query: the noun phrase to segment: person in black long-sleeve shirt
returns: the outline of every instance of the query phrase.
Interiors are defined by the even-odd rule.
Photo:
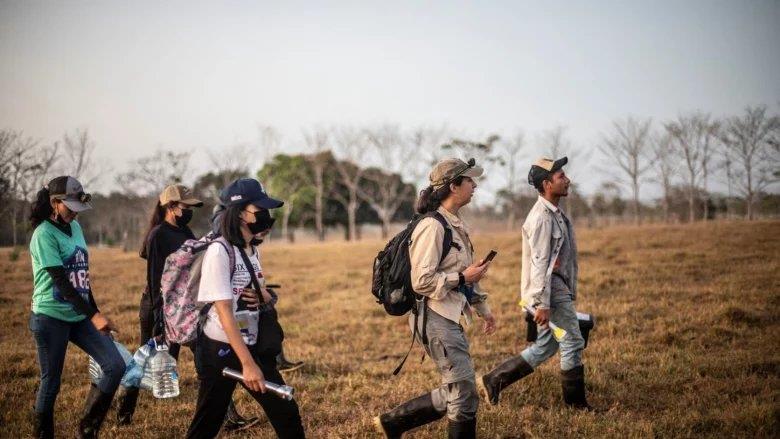
[[[188,225],[193,215],[193,208],[202,206],[203,202],[195,198],[188,187],[177,184],[166,187],[160,195],[151,218],[150,226],[139,255],[148,262],[146,272],[147,286],[142,296],[139,313],[141,344],[145,343],[152,337],[164,336],[165,328],[163,313],[163,301],[161,291],[161,280],[165,265],[166,258],[181,247],[187,239],[197,239]],[[139,388],[127,388],[121,397],[117,413],[118,423],[124,425],[131,423],[136,406]],[[233,422],[228,422],[226,426],[233,429],[247,427],[252,421],[257,422],[257,418],[247,420],[238,415],[232,402],[229,413]],[[180,345],[172,343],[169,346],[169,354],[178,360]]]

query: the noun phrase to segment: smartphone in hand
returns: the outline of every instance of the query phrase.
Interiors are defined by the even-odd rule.
[[[497,253],[495,250],[491,250],[487,256],[484,259],[483,265],[493,260]]]

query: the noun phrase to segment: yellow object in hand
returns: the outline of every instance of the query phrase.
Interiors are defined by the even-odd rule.
[[[559,342],[567,335],[567,331],[560,327],[556,325],[551,321],[549,321],[548,324],[552,332],[554,338]],[[524,310],[530,314],[535,317],[536,314],[534,309],[523,300],[521,298],[519,304]]]

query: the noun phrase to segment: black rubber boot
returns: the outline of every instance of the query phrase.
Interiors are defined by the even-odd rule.
[[[477,382],[480,392],[489,404],[494,405],[498,405],[500,392],[505,388],[524,377],[532,373],[534,369],[524,360],[522,356],[518,355],[509,359],[485,375],[478,377]]]
[[[53,420],[54,422],[53,412],[40,413],[36,412],[35,413],[33,437],[37,439],[54,439],[54,433]]]
[[[378,430],[388,438],[401,438],[402,434],[414,428],[424,425],[442,418],[444,414],[439,412],[434,408],[431,394],[427,393],[402,404],[390,411],[374,418],[375,424]]]
[[[448,422],[448,439],[476,439],[476,418],[468,421],[460,421],[458,422],[450,420]]]
[[[590,410],[592,409],[587,402],[585,395],[584,370],[584,366],[581,365],[570,370],[561,371],[561,377],[563,396],[565,403],[573,407],[581,409]]]
[[[277,364],[277,368],[280,372],[291,371],[295,370],[303,366],[304,362],[302,361],[291,361],[286,358],[283,350],[277,355],[276,360]]]
[[[136,407],[140,389],[137,387],[128,387],[119,392],[117,411],[117,421],[118,425],[128,425],[132,423],[132,419]]]
[[[92,385],[88,394],[86,402],[83,416],[79,424],[78,437],[84,439],[98,438],[98,433],[107,413],[111,406],[113,394],[104,393],[96,386]]]
[[[231,400],[225,417],[224,428],[227,431],[238,431],[247,429],[259,423],[259,417],[246,418],[242,417],[238,412],[233,401]]]

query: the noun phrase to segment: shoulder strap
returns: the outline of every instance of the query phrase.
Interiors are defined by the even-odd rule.
[[[230,274],[231,280],[235,272],[235,266],[236,258],[235,253],[233,250],[233,245],[226,240],[222,237],[220,237],[211,242],[212,243],[217,242],[225,248],[229,258]]]
[[[462,249],[459,244],[453,241],[452,229],[450,228],[449,224],[443,216],[442,214],[435,210],[431,216],[435,218],[441,224],[444,229],[444,236],[442,254],[440,259],[440,263],[444,260],[449,253],[452,247],[454,247],[458,250]]]
[[[208,243],[210,245],[215,243],[219,243],[226,251],[228,255],[229,260],[230,274],[231,282],[235,272],[235,266],[236,258],[232,246],[228,241],[221,237],[220,237]],[[200,316],[205,316],[210,310],[214,302],[209,302],[204,305],[200,312]]]

